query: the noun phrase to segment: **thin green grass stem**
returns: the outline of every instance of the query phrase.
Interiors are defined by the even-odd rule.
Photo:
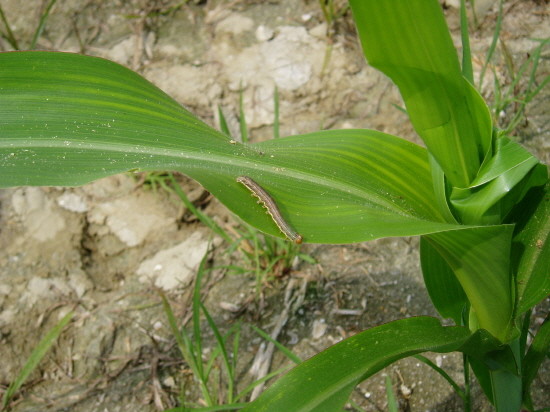
[[[461,0],[460,9],[460,27],[461,31],[462,51],[462,73],[465,78],[473,85],[474,84],[473,73],[472,61],[471,56],[471,50],[468,31],[468,20],[466,10],[466,0]]]
[[[36,44],[44,29],[51,10],[52,8],[55,4],[57,0],[50,0],[50,1],[40,19],[39,24],[35,32],[32,40],[30,46],[30,50],[34,50],[36,46]]]
[[[351,399],[350,398],[349,403],[354,410],[358,412],[365,412],[365,411],[358,403]]]
[[[271,336],[262,330],[253,325],[251,325],[254,331],[260,335],[264,339],[272,343],[290,360],[296,364],[302,363],[302,359],[293,353],[287,348],[279,342],[271,337]]]
[[[464,386],[464,393],[463,404],[464,412],[471,412],[471,386],[470,369],[470,365],[469,360],[467,355],[463,353],[463,364]]]
[[[190,211],[204,224],[212,230],[212,231],[220,236],[229,243],[233,243],[233,239],[212,219],[194,206],[180,186],[172,174],[170,172],[169,177],[171,184],[171,186],[166,185],[162,180],[161,185],[164,189],[168,190],[172,189]]]
[[[162,300],[165,313],[167,317],[170,328],[176,340],[178,347],[183,358],[199,381],[201,391],[206,402],[210,399],[210,395],[206,387],[204,387],[199,370],[198,364],[201,362],[201,358],[197,357],[191,341],[184,327],[179,328],[174,314],[170,305],[167,299],[163,293],[159,291]]]
[[[218,113],[220,130],[225,134],[231,138],[231,134],[228,126],[227,121],[220,105],[218,105]]]
[[[398,407],[396,399],[393,390],[392,386],[393,386],[391,378],[389,375],[386,375],[385,380],[386,396],[388,404],[388,411],[391,412],[398,412]]]
[[[201,302],[201,296],[200,289],[205,270],[205,265],[208,253],[205,254],[199,265],[195,281],[193,296],[192,312],[193,332],[193,339],[194,349],[197,359],[197,376],[199,380],[202,391],[206,398],[205,400],[208,406],[213,405],[214,403],[208,388],[208,377],[204,372],[204,366],[202,360],[202,353],[203,347],[202,340],[200,314]]]
[[[415,358],[429,366],[439,374],[452,386],[456,393],[460,396],[464,402],[466,398],[465,390],[464,392],[460,387],[443,369],[438,366],[428,358],[422,355],[414,355]]]
[[[280,137],[279,123],[279,97],[278,88],[279,87],[275,86],[274,91],[274,118],[273,131],[274,139],[276,139]]]
[[[47,333],[40,341],[33,350],[23,367],[15,379],[11,382],[3,396],[2,403],[2,410],[5,410],[15,394],[21,387],[33,371],[34,371],[46,354],[57,340],[65,327],[71,320],[74,316],[74,312],[70,311],[51,329]]]
[[[245,113],[244,108],[244,92],[241,84],[239,96],[239,124],[240,128],[241,140],[244,143],[248,143],[249,139],[248,133],[248,129],[246,121]]]
[[[536,74],[540,60],[543,47],[550,43],[550,39],[545,39],[531,54],[529,58],[522,64],[509,87],[503,99],[504,101],[502,106],[512,103],[517,103],[518,105],[512,118],[504,130],[506,134],[511,133],[518,125],[524,117],[524,112],[525,108],[533,99],[550,81],[550,75],[545,77],[532,91],[532,89],[536,84]],[[529,79],[522,98],[516,98],[513,94],[524,74],[530,66],[531,64],[531,69],[529,73]]]
[[[6,29],[6,34],[2,33],[1,32],[2,35],[15,50],[20,50],[19,47],[18,43],[13,33],[5,15],[1,6],[0,4],[0,18],[4,24],[4,25]]]
[[[482,90],[483,81],[487,68],[491,61],[497,45],[500,35],[503,17],[503,0],[499,0],[499,6],[497,19],[496,23],[491,44],[487,53],[485,61],[480,72],[478,87],[479,90]]]
[[[227,376],[227,383],[228,387],[227,392],[227,402],[232,403],[234,395],[234,371],[226,349],[226,340],[222,336],[219,331],[214,321],[207,310],[205,306],[200,302],[199,302],[202,310],[210,327],[213,332],[218,345],[218,349],[221,353],[224,365],[226,370]]]
[[[235,401],[242,399],[248,395],[249,393],[253,391],[255,387],[263,383],[276,376],[284,373],[290,370],[294,365],[288,365],[280,368],[253,382],[247,386],[236,396]]]

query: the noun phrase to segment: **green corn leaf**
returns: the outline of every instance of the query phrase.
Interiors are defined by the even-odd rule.
[[[550,315],[548,315],[532,342],[526,355],[523,361],[523,383],[523,394],[525,402],[532,408],[530,390],[531,385],[544,359],[548,356],[550,348]]]
[[[492,128],[490,113],[482,98],[466,79],[462,76],[456,53],[438,1],[434,0],[412,0],[404,1],[382,0],[351,0],[350,2],[365,55],[369,63],[389,76],[399,88],[414,127],[454,187],[466,187],[476,176],[479,168],[490,149]]]
[[[455,231],[451,231],[425,236],[432,246],[445,260],[455,274],[470,302],[480,327],[487,330],[494,336],[503,342],[509,341],[514,335],[512,318],[514,306],[510,268],[510,257],[512,236],[514,225],[499,225],[464,229]]]
[[[531,187],[544,185],[548,178],[547,168],[534,168],[541,163],[532,155],[520,145],[505,137],[496,139],[495,153],[487,163],[482,166],[477,176],[468,188],[453,188],[450,198],[451,203],[463,222],[467,224],[497,224],[503,221],[512,208]]]
[[[513,240],[512,255],[512,263],[513,271],[516,275],[517,292],[515,316],[518,317],[547,297],[550,293],[550,182],[545,187],[532,189],[512,213],[513,219],[517,222]]]
[[[0,53],[0,187],[19,185],[78,185],[106,176],[132,169],[180,171],[197,180],[244,220],[270,234],[282,236],[276,224],[244,186],[236,181],[237,176],[250,176],[270,194],[277,204],[285,220],[309,242],[342,243],[368,240],[380,237],[422,234],[457,228],[457,224],[447,223],[437,210],[426,150],[396,137],[369,130],[326,131],[248,145],[236,144],[227,137],[197,119],[164,93],[133,72],[107,60],[67,53],[16,52]]]
[[[450,266],[434,247],[430,243],[425,237],[421,237],[420,244],[420,258],[424,281],[431,300],[440,315],[446,318],[452,318],[457,325],[461,325],[464,314],[468,304],[468,300],[461,285],[454,274]]]
[[[458,223],[450,208],[447,197],[447,193],[451,188],[449,187],[442,169],[432,155],[428,153],[433,183],[434,191],[438,208],[441,212],[447,222],[454,223]]]
[[[329,348],[297,366],[265,391],[260,397],[243,409],[243,411],[266,412],[292,411],[297,412],[313,411],[318,412],[341,410],[355,385],[390,364],[402,358],[425,351],[446,352],[457,350],[470,351],[473,346],[480,356],[486,351],[494,347],[495,342],[482,334],[471,335],[466,327],[443,327],[437,319],[428,317],[417,317],[398,320],[361,332]]]

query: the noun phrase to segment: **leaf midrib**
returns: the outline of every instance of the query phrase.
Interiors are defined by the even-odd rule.
[[[2,138],[0,142],[0,149],[16,150],[21,149],[34,149],[38,148],[61,149],[66,153],[86,151],[90,153],[95,152],[108,153],[144,155],[143,153],[166,159],[193,160],[217,165],[221,169],[235,169],[236,173],[235,177],[260,172],[270,175],[276,174],[271,164],[252,159],[238,158],[239,164],[233,163],[236,156],[232,154],[221,155],[210,152],[189,151],[134,144],[130,145],[122,144],[104,143],[96,141],[74,141],[67,139],[54,140],[50,139],[34,139],[26,142],[18,139],[10,139]],[[362,204],[366,202],[376,207],[411,218],[422,220],[428,220],[422,217],[374,192],[368,192],[344,181],[331,178],[325,176],[320,177],[315,173],[286,169],[285,176],[323,188],[344,194],[347,199],[353,198],[360,199],[357,203]],[[433,221],[437,221],[434,217]]]

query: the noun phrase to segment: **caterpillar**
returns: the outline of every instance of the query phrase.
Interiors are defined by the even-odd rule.
[[[282,233],[290,240],[297,244],[301,244],[303,240],[303,237],[291,227],[289,223],[284,220],[277,205],[270,195],[257,183],[252,178],[245,176],[239,176],[236,180],[247,188],[254,196],[258,198],[260,203],[265,207],[268,213]]]

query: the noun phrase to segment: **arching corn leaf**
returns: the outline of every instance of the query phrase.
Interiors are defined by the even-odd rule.
[[[106,176],[129,170],[171,170],[183,172],[201,183],[235,213],[254,225],[271,234],[282,236],[276,224],[244,186],[235,180],[240,176],[250,176],[274,199],[284,219],[309,242],[343,243],[368,240],[380,237],[430,233],[458,227],[443,220],[436,208],[426,152],[423,148],[393,136],[369,130],[325,131],[249,145],[235,144],[229,138],[200,121],[160,90],[132,71],[107,60],[67,53],[16,52],[0,54],[0,186],[27,185],[78,185]]]
[[[278,412],[282,411],[305,412],[325,412],[341,410],[355,385],[392,363],[402,358],[426,351],[439,352],[448,352],[458,350],[470,352],[473,347],[478,356],[495,347],[496,341],[482,331],[472,335],[466,327],[443,327],[437,319],[428,317],[415,317],[395,321],[361,332],[333,346],[300,364],[278,380],[257,399],[244,408],[242,412]]]
[[[414,127],[454,187],[466,187],[475,177],[491,146],[492,123],[489,110],[479,94],[462,75],[456,52],[438,0],[412,0],[404,1],[382,0],[350,0],[351,5],[364,53],[369,63],[390,77],[399,88]]]

